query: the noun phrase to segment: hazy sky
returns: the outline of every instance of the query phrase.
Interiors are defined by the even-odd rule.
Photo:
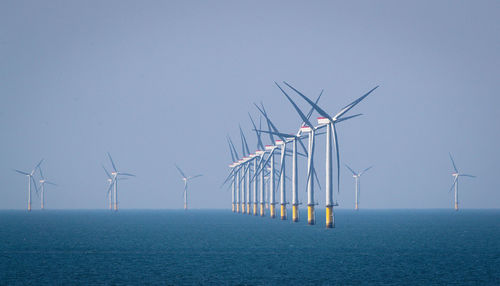
[[[320,105],[332,114],[376,85],[381,86],[350,114],[361,112],[363,116],[339,125],[341,160],[356,169],[376,165],[361,180],[361,208],[452,208],[453,196],[448,192],[453,180],[448,152],[452,152],[460,171],[477,175],[477,179],[461,178],[459,187],[461,208],[500,208],[500,190],[497,177],[500,170],[500,96],[500,2],[496,1],[299,1],[2,1],[0,6],[0,209],[26,209],[27,178],[13,172],[13,168],[29,171],[42,157],[45,176],[60,185],[46,188],[46,208],[105,208],[106,178],[100,164],[111,167],[105,152],[112,154],[119,169],[137,174],[137,178],[120,183],[119,202],[121,208],[181,208],[183,183],[173,165],[176,161],[187,174],[205,174],[190,184],[189,199],[192,208],[230,208],[231,192],[219,188],[227,173],[230,157],[225,137],[228,133],[240,149],[238,123],[242,125],[253,150],[256,142],[247,113],[258,114],[252,103],[263,101],[280,132],[296,132],[301,121],[287,100],[274,85],[273,81],[288,81],[312,98],[325,89]],[[340,208],[353,208],[354,180],[343,166],[339,199]],[[316,166],[324,188],[324,136],[317,139]],[[300,160],[300,199],[305,202],[305,160]],[[324,206],[325,192],[317,189],[315,198]],[[304,101],[291,93],[301,108],[309,108]],[[40,208],[37,197],[33,207]]]

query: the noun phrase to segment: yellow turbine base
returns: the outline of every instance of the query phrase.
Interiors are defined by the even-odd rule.
[[[356,212],[358,209],[358,204],[356,202],[355,207]]]
[[[281,220],[285,220],[287,219],[287,215],[286,206],[287,205],[283,204],[281,206]]]
[[[118,209],[117,203],[114,203],[114,210],[117,211]],[[185,208],[186,210],[186,205],[184,206]]]
[[[245,203],[242,203],[242,213],[244,214],[246,212],[245,209]]]
[[[455,211],[458,211],[458,205],[456,202],[454,206]]]
[[[232,212],[235,212],[235,205],[233,202],[232,207]]]
[[[299,214],[298,205],[293,205],[292,208],[292,212],[293,222],[298,222],[299,220]]]
[[[273,204],[271,204],[269,205],[270,209],[270,216],[271,218],[275,218],[275,205]]]
[[[264,217],[265,215],[265,205],[266,204],[262,203],[260,205],[260,216]]]
[[[258,215],[257,207],[257,203],[254,203],[253,208],[253,215],[256,216]]]
[[[240,205],[238,202],[236,205],[236,212],[239,213],[240,211]]]
[[[28,204],[28,211],[31,211],[31,204]]]
[[[247,214],[251,214],[251,203],[247,203]]]
[[[315,205],[308,205],[308,224],[310,225],[314,225],[315,223],[314,206]]]
[[[326,228],[334,228],[333,213],[333,207],[331,206],[327,206],[326,209]]]

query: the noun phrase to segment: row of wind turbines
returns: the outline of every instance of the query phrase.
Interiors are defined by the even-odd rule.
[[[35,190],[35,192],[40,198],[42,211],[44,208],[44,201],[45,184],[56,186],[58,185],[53,182],[48,180],[44,177],[41,166],[44,159],[41,159],[31,172],[27,172],[15,169],[14,171],[27,177],[28,181],[28,211],[32,211],[32,185]],[[112,168],[112,172],[109,172],[104,165],[101,165],[106,175],[108,184],[106,197],[108,200],[110,210],[118,211],[118,181],[126,180],[131,177],[135,177],[135,175],[130,173],[119,171],[118,170],[110,153],[107,153]],[[184,189],[183,193],[184,201],[184,209],[187,210],[188,206],[188,198],[187,193],[188,181],[195,178],[202,176],[201,174],[193,176],[186,176],[184,173],[176,163],[175,166],[181,175],[184,182]],[[38,170],[39,174],[39,178],[38,180],[40,187],[37,186],[35,176]]]
[[[232,212],[265,216],[265,209],[269,209],[269,217],[276,218],[276,205],[279,204],[281,220],[287,220],[287,216],[286,181],[291,180],[292,184],[292,219],[294,223],[299,221],[298,181],[298,156],[306,157],[307,161],[306,187],[307,201],[307,223],[313,226],[316,222],[315,211],[315,181],[321,189],[314,165],[314,156],[316,137],[320,135],[326,135],[326,156],[325,160],[326,170],[325,182],[326,214],[326,228],[335,228],[335,218],[334,207],[339,205],[334,195],[334,186],[333,179],[336,178],[336,190],[340,193],[340,155],[337,130],[336,124],[357,117],[363,114],[346,115],[346,114],[379,87],[376,86],[360,97],[343,107],[333,117],[317,104],[323,94],[323,90],[314,101],[285,81],[284,84],[310,105],[310,110],[306,115],[285,90],[279,84],[275,82],[280,91],[291,104],[302,121],[296,133],[290,134],[280,132],[270,118],[262,102],[260,106],[253,104],[264,118],[268,130],[262,130],[262,119],[257,127],[251,115],[249,115],[257,140],[257,149],[254,153],[250,152],[245,136],[239,125],[242,148],[242,157],[240,157],[231,138],[227,135],[227,140],[233,163],[229,164],[230,172],[222,185],[230,183],[232,191]],[[355,180],[355,210],[359,210],[360,177],[373,167],[371,166],[358,173],[346,164],[345,166],[352,174]],[[475,177],[467,174],[460,174],[450,153],[450,157],[455,172],[452,174],[455,178],[451,189],[455,188],[455,209],[458,210],[458,177]],[[292,156],[292,176],[290,180],[286,174],[286,156]],[[271,143],[264,146],[262,139],[262,133],[267,134]],[[317,117],[317,126],[310,119],[314,111],[322,117]],[[334,178],[332,157],[335,152],[336,173]],[[279,169],[275,165],[275,155],[279,155]],[[307,139],[308,147],[303,144],[302,139]],[[279,188],[279,203],[275,197]],[[298,143],[302,148],[302,153],[298,151]],[[286,148],[291,144],[291,150]]]

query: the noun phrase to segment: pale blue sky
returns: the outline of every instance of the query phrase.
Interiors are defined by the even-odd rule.
[[[448,193],[452,180],[448,152],[452,152],[460,170],[477,175],[476,179],[463,178],[460,183],[460,199],[462,208],[499,208],[500,190],[497,183],[500,156],[499,97],[500,3],[496,1],[271,1],[4,1],[0,2],[0,183],[0,208],[26,208],[26,179],[11,169],[29,170],[43,157],[45,175],[60,185],[56,188],[47,188],[46,208],[105,208],[106,181],[100,163],[110,166],[105,153],[110,151],[120,169],[137,174],[137,178],[122,183],[118,189],[121,208],[182,208],[182,183],[173,165],[176,161],[186,173],[206,175],[190,184],[190,203],[193,208],[230,208],[230,192],[218,188],[230,162],[225,136],[229,133],[239,146],[238,122],[242,124],[254,150],[256,145],[247,113],[258,114],[252,103],[263,100],[271,117],[282,132],[295,132],[301,120],[272,82],[286,80],[312,97],[326,89],[320,105],[332,113],[376,85],[381,86],[352,112],[365,115],[339,126],[341,161],[357,169],[376,165],[361,181],[361,208],[452,208],[452,194]],[[354,183],[346,169],[342,169],[340,203],[342,208],[353,208]],[[324,186],[324,136],[318,139],[316,165]],[[303,168],[299,196],[305,200]],[[317,190],[316,198],[324,206],[324,191]],[[307,108],[306,104],[294,95],[300,107]]]

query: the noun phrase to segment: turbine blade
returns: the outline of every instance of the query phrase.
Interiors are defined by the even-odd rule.
[[[115,179],[114,181],[113,179],[109,186],[107,192],[109,196],[110,191],[111,191],[114,184]]]
[[[177,165],[177,164],[174,163],[175,166],[183,178],[187,178],[187,177],[184,173]]]
[[[303,94],[292,86],[287,83],[288,82],[282,82],[297,93],[305,100],[321,115],[331,120],[332,120],[332,117],[327,113]],[[308,126],[312,127],[314,126],[310,125]]]
[[[200,174],[198,175],[192,176],[188,178],[188,180],[203,176],[204,175]]]
[[[248,156],[250,153],[246,139],[244,134],[240,125],[239,124],[240,136],[242,143],[242,148],[243,156]]]
[[[463,176],[467,177],[476,178],[476,176],[468,174],[459,174],[459,176]]]
[[[450,152],[449,155],[449,156],[452,162],[453,166],[454,169],[457,174],[458,172],[458,171],[452,156]]]
[[[44,160],[45,159],[41,159],[39,162],[32,171],[31,174],[31,175],[35,175],[34,174],[37,168],[39,168],[41,164]]]
[[[268,130],[271,131],[271,128],[275,133],[279,133],[281,134],[277,128],[270,119],[266,112],[263,104],[261,103],[262,108],[264,112],[263,114],[267,122],[268,126]],[[278,134],[277,136],[282,140],[285,141],[286,139],[282,136]],[[275,145],[275,141],[272,141],[271,144]],[[270,135],[272,135],[271,133]]]
[[[135,177],[136,175],[128,173],[122,172],[118,172],[117,175],[131,176]]]
[[[295,103],[283,89],[275,82],[275,83],[285,96],[290,102],[293,106],[299,115],[302,119],[309,127],[314,128],[314,126],[309,120],[302,112]]]
[[[106,174],[109,179],[112,179],[112,177],[105,167],[102,165],[101,165],[104,170]]]
[[[376,89],[380,86],[376,86],[359,98],[355,100],[345,107],[338,113],[337,113],[333,119],[336,120],[338,119],[344,114],[354,107],[365,98],[370,94]]]
[[[232,170],[231,170],[229,174],[222,184],[221,184],[220,188],[222,188],[234,175],[234,171],[235,173],[234,169]]]
[[[15,169],[14,170],[14,171],[24,175],[31,175],[29,173],[25,172]]]
[[[322,190],[320,182],[318,178],[317,173],[314,167],[313,168],[312,170],[316,180],[318,186],[320,190]]]
[[[302,137],[299,137],[298,140],[299,143],[302,147],[304,151],[305,155],[306,157],[308,153],[308,151],[306,147],[302,141]]]
[[[457,177],[456,175],[453,183],[449,191],[447,192],[451,192],[453,189],[453,188],[455,185],[458,179],[458,175]]]
[[[253,129],[256,131],[266,133],[271,133],[271,134],[286,138],[297,138],[297,136],[295,135],[282,133],[278,132],[270,131],[261,130],[257,130]]]
[[[264,109],[262,102],[261,101],[262,109],[254,103],[254,104],[256,107],[261,113],[264,117],[265,117],[269,132],[273,131],[272,130],[270,123],[270,122],[267,117],[267,115]],[[269,133],[268,132],[271,143],[272,144],[276,143],[275,142],[274,137],[272,133]]]
[[[233,151],[235,155],[236,158],[240,158],[233,143],[233,142],[229,136],[228,137],[229,141],[233,149]]]
[[[234,153],[231,147],[231,145],[229,141],[229,139],[227,139],[228,144],[230,151],[232,162],[235,162],[236,160],[235,155],[234,157]]]
[[[366,171],[370,170],[373,166],[371,166],[362,171],[359,175],[360,176],[366,172]]]
[[[248,114],[249,116],[252,124],[254,128],[253,130],[256,132],[257,140],[257,149],[259,149],[264,150],[264,146],[261,139],[261,131],[259,130],[257,130],[257,128],[253,119],[250,114],[249,112]]]
[[[43,175],[42,169],[39,165],[38,168],[40,175],[41,179],[44,180],[45,179]]]
[[[32,175],[29,176],[32,181],[35,188],[35,190],[38,194],[38,188],[36,183]]]
[[[363,115],[364,114],[356,114],[354,115],[345,117],[337,119],[335,122],[338,123],[349,119]]]
[[[309,120],[311,116],[314,110],[314,109],[312,106],[311,108],[308,114],[307,113],[307,117]],[[322,95],[324,90],[321,90],[321,92],[317,98],[315,102],[315,104],[318,104],[319,100],[320,99]]]
[[[355,171],[350,167],[346,164],[344,164],[352,173],[352,174],[356,176],[357,175]]]
[[[110,160],[114,171],[117,172],[117,170],[113,160],[109,152],[107,154]]]

